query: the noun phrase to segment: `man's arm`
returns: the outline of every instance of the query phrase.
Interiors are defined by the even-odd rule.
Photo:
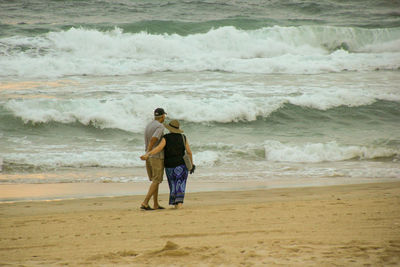
[[[159,126],[155,131],[152,137],[151,138],[147,148],[147,152],[151,151],[156,143],[159,142],[157,141],[163,137],[164,126]]]
[[[154,145],[158,140],[158,138],[154,137],[153,136],[150,140],[150,141],[147,148],[147,152],[151,151],[152,150]]]

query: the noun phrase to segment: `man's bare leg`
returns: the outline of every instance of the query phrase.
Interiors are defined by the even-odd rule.
[[[158,198],[159,184],[157,184],[157,186],[153,194],[153,198],[154,204],[153,208],[156,209],[160,208],[159,207]]]
[[[149,204],[150,199],[153,195],[153,199],[154,197],[155,192],[157,192],[157,202],[158,200],[158,191],[159,183],[153,181],[149,188],[148,192],[145,199],[142,204],[143,206],[147,207]]]

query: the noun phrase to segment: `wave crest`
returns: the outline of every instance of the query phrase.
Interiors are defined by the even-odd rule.
[[[391,158],[400,156],[400,151],[388,148],[379,147],[351,146],[340,145],[336,142],[322,143],[310,143],[299,145],[284,144],[278,141],[265,141],[265,154],[267,160],[281,162],[309,162],[313,163],[320,162],[341,161],[355,159],[362,159]]]
[[[380,69],[394,70],[400,67],[400,29],[370,29],[331,27],[332,26],[268,27],[256,30],[241,30],[230,26],[210,30],[206,33],[200,33],[183,36],[176,34],[125,33],[119,28],[105,32],[80,28],[72,28],[66,31],[53,32],[37,37],[13,37],[0,39],[0,67],[2,76],[59,77],[71,75],[129,75],[165,71],[191,72],[206,71],[218,71],[253,73],[292,73],[301,74],[339,72],[344,70],[365,71]]]
[[[160,95],[145,96],[139,94],[123,98],[107,97],[100,99],[89,99],[85,98],[73,99],[36,99],[10,100],[0,105],[3,114],[10,112],[10,116],[19,118],[25,123],[38,124],[56,122],[64,124],[80,123],[84,125],[91,126],[101,129],[109,128],[141,133],[147,124],[152,118],[152,107],[161,106],[165,108],[171,118],[194,123],[206,123],[215,122],[219,123],[246,122],[256,121],[260,118],[269,118],[273,115],[278,119],[282,116],[292,120],[307,119],[314,120],[316,116],[331,116],[331,120],[342,120],[343,112],[338,110],[326,115],[324,112],[342,106],[355,108],[350,113],[356,116],[366,116],[373,120],[380,120],[384,115],[386,119],[395,120],[398,113],[400,97],[391,94],[378,96],[352,92],[344,94],[339,93],[303,94],[299,96],[259,97],[250,97],[240,94],[234,94],[222,97],[202,97],[196,98],[185,95],[174,95],[173,98]],[[379,109],[379,116],[374,118],[374,113],[361,108],[376,105],[375,109]],[[348,117],[350,110],[346,110]],[[1,120],[7,120],[6,116]]]

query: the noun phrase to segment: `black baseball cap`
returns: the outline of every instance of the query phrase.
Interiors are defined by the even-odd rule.
[[[164,110],[163,108],[158,108],[154,110],[154,116],[161,116],[165,114],[167,114]]]

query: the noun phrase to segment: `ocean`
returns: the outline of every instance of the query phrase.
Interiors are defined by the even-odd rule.
[[[143,161],[138,158],[144,151],[144,127],[152,119],[153,109],[163,107],[168,114],[167,120],[179,119],[193,151],[196,173],[188,178],[194,181],[232,184],[239,182],[289,183],[302,186],[311,185],[400,180],[400,1],[367,1],[317,0],[303,1],[176,0],[166,1],[119,0],[75,1],[43,0],[22,1],[0,0],[0,186],[16,184],[103,183],[139,183],[147,180]]]

